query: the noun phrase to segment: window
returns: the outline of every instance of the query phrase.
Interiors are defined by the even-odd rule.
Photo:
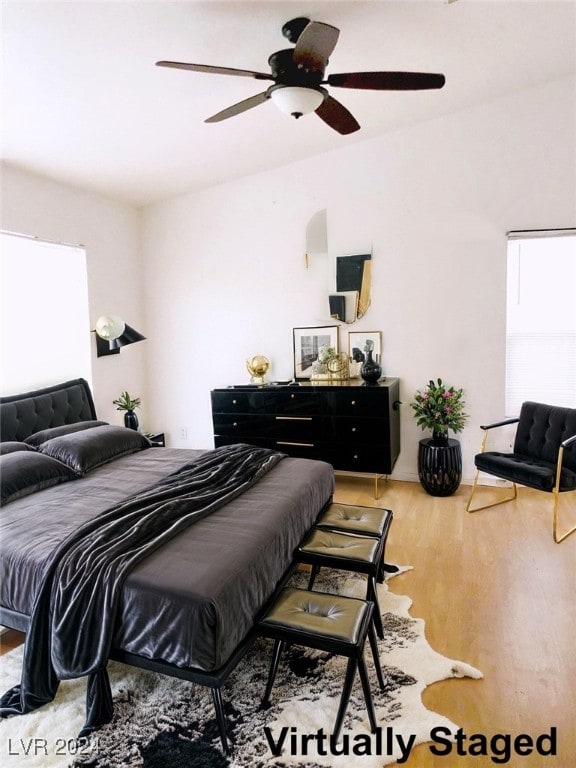
[[[532,400],[561,406],[576,407],[576,229],[509,233],[507,273],[507,322],[505,410],[507,416],[517,416],[523,401]]]
[[[80,247],[46,242],[28,237],[0,232],[0,321],[0,357],[2,394],[11,394],[81,376],[91,381],[91,361],[86,259],[85,250]]]

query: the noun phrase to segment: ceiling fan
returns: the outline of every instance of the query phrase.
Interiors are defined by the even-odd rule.
[[[339,31],[336,27],[320,22],[311,21],[307,18],[300,17],[287,22],[282,28],[282,33],[295,47],[275,52],[268,58],[271,74],[233,68],[169,61],[157,61],[157,66],[191,70],[196,72],[250,77],[255,79],[274,82],[267,90],[243,100],[208,118],[205,122],[210,123],[220,122],[257,106],[270,99],[283,111],[297,118],[314,111],[324,122],[341,134],[350,134],[361,127],[352,114],[322,86],[374,90],[413,90],[442,88],[446,78],[441,74],[410,72],[361,72],[333,74],[324,79],[325,68],[338,39]]]

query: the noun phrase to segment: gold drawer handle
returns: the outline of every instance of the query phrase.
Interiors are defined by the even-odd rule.
[[[276,420],[297,421],[312,421],[312,417],[307,417],[285,416],[276,416],[275,418]]]
[[[279,445],[293,446],[308,447],[314,447],[313,443],[292,442],[286,441],[277,441],[276,444]]]

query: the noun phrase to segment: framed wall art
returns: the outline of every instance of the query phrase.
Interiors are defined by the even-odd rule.
[[[338,325],[332,326],[293,328],[294,374],[296,380],[307,380],[311,378],[313,370],[313,365],[318,359],[319,351],[324,347],[332,347],[335,352],[339,352],[338,341]]]
[[[366,355],[366,348],[367,342],[372,342],[373,359],[380,364],[381,360],[382,344],[380,331],[355,331],[348,333],[348,353],[351,360],[355,362],[364,362]]]

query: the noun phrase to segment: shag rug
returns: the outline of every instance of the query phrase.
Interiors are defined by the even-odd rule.
[[[30,714],[0,721],[0,757],[3,766],[34,768],[78,767],[111,768],[138,766],[145,768],[317,768],[321,766],[348,768],[352,763],[367,768],[380,768],[406,755],[406,748],[430,740],[431,729],[442,726],[454,734],[458,727],[448,719],[423,707],[420,695],[427,685],[451,677],[483,677],[481,672],[465,663],[447,658],[433,650],[425,639],[423,620],[409,616],[410,598],[391,593],[386,583],[378,586],[385,638],[378,642],[386,688],[382,693],[377,684],[368,642],[366,656],[379,730],[371,735],[361,687],[357,676],[339,743],[329,743],[342,688],[346,659],[293,646],[283,656],[271,696],[271,708],[258,708],[267,677],[272,641],[259,639],[222,688],[234,753],[229,759],[222,753],[210,690],[187,682],[113,663],[109,667],[116,711],[113,722],[96,733],[92,744],[77,744],[75,737],[83,725],[85,710],[85,680],[62,682],[56,701]],[[365,597],[365,580],[324,569],[316,581],[315,589]],[[1,692],[20,681],[22,649],[18,648],[1,657]],[[306,574],[294,574],[291,584],[306,586]]]

